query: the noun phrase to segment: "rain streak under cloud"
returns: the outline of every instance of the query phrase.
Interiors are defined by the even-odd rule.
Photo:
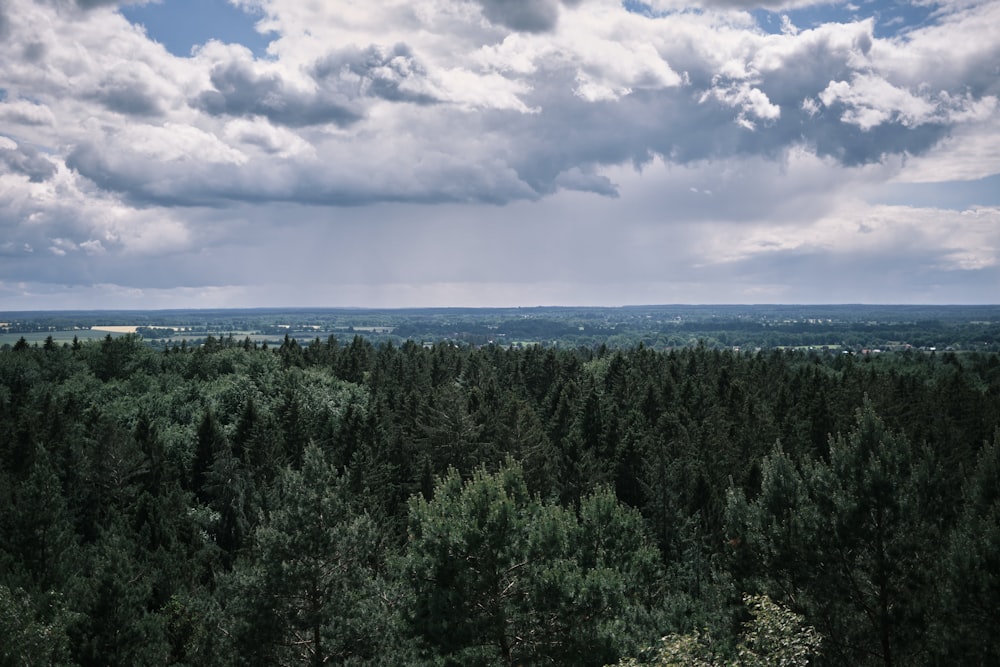
[[[797,302],[996,303],[1000,288],[1000,53],[1000,3],[990,0],[831,2],[790,1],[434,0],[316,3],[288,0],[5,0],[0,12],[0,309],[286,306],[386,306]]]

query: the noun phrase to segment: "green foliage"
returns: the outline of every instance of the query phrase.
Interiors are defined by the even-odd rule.
[[[154,350],[135,338],[45,343],[46,332],[0,354],[0,586],[9,642],[38,663],[207,665],[284,664],[321,661],[366,664],[610,664],[668,632],[679,655],[710,642],[712,661],[780,655],[789,627],[749,632],[738,592],[750,590],[806,617],[825,637],[816,665],[998,663],[1000,516],[1000,357],[983,353],[853,355],[790,351],[738,353],[704,344],[677,350],[498,346],[373,344],[374,333],[265,347],[220,336]],[[695,335],[686,322],[660,323],[663,339]],[[716,340],[738,335],[736,324],[720,322]],[[32,638],[44,635],[54,641],[48,654]]]
[[[74,660],[80,664],[121,666],[164,663],[169,651],[163,617],[148,608],[154,575],[141,561],[136,545],[121,526],[113,526],[102,531],[96,544],[85,553],[81,563],[81,576],[68,588],[76,603],[72,610],[78,613],[69,629]]]
[[[829,460],[807,461],[798,467],[779,449],[764,461],[761,493],[750,503],[738,491],[731,494],[729,507],[731,540],[735,548],[735,567],[748,582],[803,607],[828,639],[830,653],[851,664],[891,664],[902,657],[911,660],[926,648],[921,634],[935,611],[926,597],[933,580],[933,569],[942,545],[924,510],[940,492],[935,477],[925,478],[922,467],[916,464],[917,452],[904,436],[889,431],[868,402],[857,414],[855,426],[849,434],[830,439]]]
[[[953,664],[990,664],[1000,658],[1000,637],[996,631],[1000,624],[1000,551],[1000,430],[980,452],[977,463],[964,485],[962,513],[946,547],[947,551],[941,563],[942,596],[946,614],[956,621],[950,626],[932,628],[938,642],[939,659]]]
[[[674,634],[662,638],[661,643],[651,649],[642,658],[625,658],[617,663],[618,667],[639,667],[644,664],[653,667],[805,667],[820,651],[822,638],[812,626],[805,625],[804,618],[763,595],[744,595],[743,602],[749,609],[751,619],[744,623],[734,656],[726,656],[707,634],[697,632],[681,635]]]
[[[584,498],[578,514],[529,494],[520,466],[509,464],[493,475],[481,469],[464,482],[454,470],[438,483],[431,501],[417,496],[411,501],[409,539],[402,563],[405,580],[413,585],[406,620],[430,654],[439,653],[455,664],[600,664],[643,633],[641,626],[647,591],[636,583],[655,577],[655,554],[644,537],[641,520],[604,490]]]
[[[376,579],[380,549],[378,530],[369,518],[352,510],[343,482],[320,448],[310,444],[305,450],[301,470],[285,467],[278,479],[269,512],[255,532],[252,550],[238,562],[231,579],[232,600],[227,611],[239,654],[255,664],[290,664],[361,663],[376,655],[380,624],[384,622]]]
[[[35,603],[23,589],[12,590],[0,583],[0,667],[11,667],[53,665],[70,665],[69,640],[65,629],[70,617],[61,607],[60,600],[55,595],[46,595],[39,601],[41,608],[37,608]]]
[[[804,667],[819,652],[822,642],[820,634],[811,626],[805,626],[803,617],[776,603],[766,596],[744,596],[744,602],[750,609],[752,620],[746,623],[737,649],[740,666],[749,667]]]

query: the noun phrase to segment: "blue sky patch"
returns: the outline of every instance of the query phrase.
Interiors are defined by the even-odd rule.
[[[762,29],[772,34],[780,33],[782,26],[782,16],[788,16],[792,24],[800,30],[810,29],[826,23],[844,23],[862,20],[871,17],[875,18],[874,34],[876,38],[889,38],[900,35],[933,22],[933,14],[938,9],[936,5],[923,6],[896,0],[870,0],[859,2],[850,2],[816,5],[799,9],[775,11],[756,9],[751,12]]]
[[[638,0],[623,0],[622,6],[629,12],[644,15],[650,15],[651,11],[650,6],[647,4]]]
[[[883,204],[912,206],[956,210],[964,210],[978,206],[1000,206],[1000,173],[977,180],[930,183],[900,183],[887,185],[877,203]]]
[[[239,43],[250,49],[256,57],[263,57],[270,38],[257,32],[255,27],[258,17],[237,8],[225,0],[163,0],[162,2],[136,6],[123,6],[120,10],[123,16],[134,24],[140,24],[144,26],[149,37],[161,43],[173,54],[179,57],[189,57],[193,48],[214,39],[227,43]]]

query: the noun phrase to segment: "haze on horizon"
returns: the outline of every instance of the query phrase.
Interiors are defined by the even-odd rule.
[[[998,303],[1000,275],[1000,3],[990,0],[814,2],[810,0],[386,0],[328,5],[287,0],[6,0],[0,7],[0,310],[362,306],[387,307],[773,303]]]

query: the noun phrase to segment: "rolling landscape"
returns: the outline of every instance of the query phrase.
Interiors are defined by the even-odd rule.
[[[404,667],[916,667],[1000,665],[1000,1],[985,0],[0,0],[0,667],[253,667],[334,665]]]
[[[699,344],[714,348],[757,350],[782,347],[853,353],[897,350],[1000,351],[1000,306],[903,306],[853,305],[693,305],[598,307],[335,309],[240,309],[144,311],[69,311],[0,313],[0,345],[14,345],[23,337],[27,343],[40,343],[51,337],[56,344],[134,333],[151,345],[201,344],[208,336],[280,345],[286,335],[303,345],[332,336],[345,340],[357,335],[371,342],[453,343],[463,345],[582,347],[626,347],[640,344],[657,349],[688,347]]]

